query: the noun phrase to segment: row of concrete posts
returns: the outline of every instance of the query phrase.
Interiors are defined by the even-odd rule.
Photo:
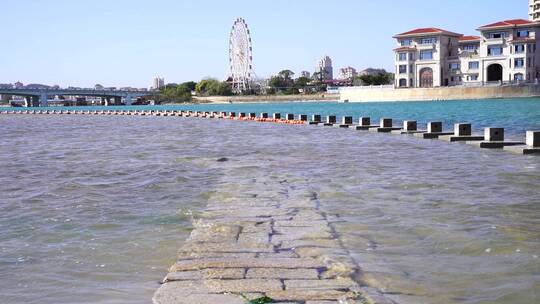
[[[540,154],[540,131],[527,131],[525,141],[506,141],[504,134],[504,128],[489,127],[484,129],[484,134],[473,134],[471,123],[455,123],[453,131],[444,131],[442,122],[428,122],[426,130],[419,130],[417,121],[405,120],[402,127],[395,127],[391,118],[381,118],[378,124],[372,124],[370,117],[360,117],[356,125],[352,116],[343,116],[339,124],[335,115],[326,116],[324,120],[317,114],[311,115],[311,119],[305,114],[296,115],[288,113],[282,118],[281,113],[273,113],[271,118],[268,113],[259,113],[261,114],[241,112],[214,112],[192,111],[120,110],[17,110],[3,110],[0,114],[72,114],[105,115],[173,116],[186,117],[217,118],[221,119],[244,120],[290,124],[333,126],[341,128],[353,128],[357,130],[397,134],[406,134],[425,139],[438,139],[450,142],[462,142],[482,148],[497,148],[520,154]]]

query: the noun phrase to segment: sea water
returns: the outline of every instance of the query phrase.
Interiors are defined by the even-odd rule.
[[[281,125],[234,121],[169,117],[54,115],[0,115],[0,303],[148,303],[174,257],[208,198],[219,198],[216,185],[224,186],[224,177],[216,159],[224,157],[235,164],[234,178],[241,182],[252,178],[255,171],[283,177],[293,184],[296,179],[317,193],[323,209],[341,217],[336,227],[342,241],[362,270],[362,280],[400,303],[535,303],[540,299],[540,157],[509,154],[498,150],[484,150],[463,144],[421,139],[404,135],[378,134],[326,127]],[[198,108],[219,111],[317,113],[386,116],[401,119],[467,121],[479,126],[504,126],[516,136],[529,129],[540,129],[539,102],[534,100],[486,101],[438,103],[324,104],[307,103],[228,105],[207,105]],[[266,191],[262,183],[250,192]]]

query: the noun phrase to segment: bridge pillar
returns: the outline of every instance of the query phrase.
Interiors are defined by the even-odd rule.
[[[39,97],[39,102],[38,100],[39,106],[43,107],[47,107],[48,105],[48,95],[46,94],[41,94]]]
[[[128,94],[125,98],[125,104],[128,105],[132,105],[133,101],[133,96],[129,95]]]
[[[109,106],[110,102],[110,97],[101,97],[102,105],[107,106]]]
[[[121,105],[121,97],[114,97],[114,105]]]

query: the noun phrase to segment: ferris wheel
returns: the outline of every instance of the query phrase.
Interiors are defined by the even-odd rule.
[[[252,46],[251,35],[247,24],[244,19],[238,18],[234,23],[230,34],[229,45],[229,56],[230,70],[232,81],[232,91],[235,93],[241,93],[250,90],[250,83],[252,76]]]

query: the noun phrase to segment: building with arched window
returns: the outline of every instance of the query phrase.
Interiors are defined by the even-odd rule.
[[[399,34],[393,37],[397,40],[397,46],[395,50],[395,86],[400,88],[407,87],[433,87],[463,85],[478,83],[495,82],[536,82],[540,75],[540,51],[537,38],[540,34],[540,22],[521,19],[514,19],[497,22],[479,27],[480,36],[468,36],[437,28],[420,28]]]

